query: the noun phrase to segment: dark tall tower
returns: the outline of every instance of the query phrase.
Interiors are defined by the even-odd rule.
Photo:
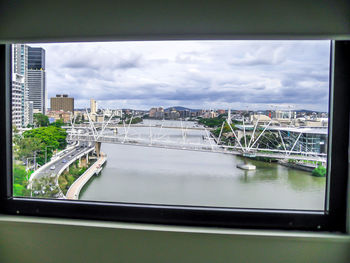
[[[34,69],[38,70],[43,69],[45,70],[45,51],[43,48],[37,47],[28,47],[28,69]]]
[[[28,72],[27,70],[28,78],[28,88],[29,96],[28,100],[33,102],[33,110],[35,114],[39,112],[45,114],[46,110],[47,94],[46,90],[45,67],[45,49],[38,47],[28,47]]]

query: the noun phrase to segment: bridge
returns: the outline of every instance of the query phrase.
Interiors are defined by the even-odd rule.
[[[110,125],[110,120],[105,123],[99,124],[102,130],[98,130],[89,117],[90,123],[81,128],[80,132],[76,130],[76,125],[70,126],[68,138],[69,141],[83,141],[95,143],[95,151],[99,157],[101,143],[109,143],[148,147],[154,147],[172,149],[196,151],[202,151],[218,153],[238,155],[246,157],[260,157],[277,159],[318,162],[326,163],[327,157],[326,153],[321,153],[310,150],[302,141],[303,131],[296,132],[294,137],[289,135],[288,141],[282,135],[280,130],[275,131],[270,127],[271,121],[266,125],[259,125],[259,120],[255,123],[253,131],[250,131],[250,139],[247,135],[248,133],[244,128],[240,137],[238,131],[233,129],[229,120],[226,120],[222,125],[218,138],[205,127],[187,127],[181,122],[181,127],[169,127],[165,125],[131,125],[132,118],[127,125],[126,123],[119,129],[117,134],[109,132],[107,127]],[[230,128],[230,135],[234,141],[233,145],[225,144],[223,136],[225,126]],[[272,132],[278,135],[273,137],[273,141],[267,143],[268,147],[264,146],[263,141],[266,141],[267,134]],[[181,132],[169,132],[173,128]],[[143,129],[143,134],[138,133],[138,129]],[[146,127],[148,131],[146,135],[145,131]],[[243,128],[245,126],[243,120]]]
[[[95,122],[94,125],[96,129],[101,129],[103,128],[108,129],[112,129],[125,128],[126,125],[125,122],[123,124],[115,123],[110,123],[105,126],[104,128],[104,124],[100,122]],[[173,126],[160,125],[154,124],[156,125],[136,124],[130,124],[130,127],[142,127],[149,128],[149,127],[153,128],[157,128],[176,129],[183,129],[183,127]],[[91,127],[89,123],[84,123],[80,124],[76,124],[74,125],[74,129],[82,129],[89,128]],[[191,130],[204,130],[204,127],[197,126],[199,127],[185,127],[186,129]],[[62,128],[67,129],[72,129],[72,126],[62,126]],[[212,130],[211,128],[207,128],[208,130]]]

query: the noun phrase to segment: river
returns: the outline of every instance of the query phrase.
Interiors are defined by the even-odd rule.
[[[102,144],[102,151],[107,154],[108,160],[100,175],[93,178],[83,189],[80,196],[81,200],[152,204],[204,206],[223,207],[289,209],[323,210],[325,195],[325,178],[312,177],[310,173],[288,168],[275,163],[269,163],[251,160],[248,161],[256,166],[256,171],[246,171],[236,168],[237,164],[243,163],[243,158],[229,154],[158,148],[116,144]],[[150,134],[157,134],[158,138],[165,137],[180,141],[184,140],[182,129],[167,129],[142,127],[127,131],[131,136],[148,138]],[[204,139],[206,132],[195,130],[189,131],[185,139],[194,142],[210,143]],[[195,127],[195,123],[185,122],[181,126]],[[180,125],[180,122],[168,122],[166,126],[173,124]],[[147,120],[146,124],[153,124],[157,122]],[[120,136],[126,133],[120,130]]]

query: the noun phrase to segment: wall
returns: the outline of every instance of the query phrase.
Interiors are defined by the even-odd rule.
[[[189,0],[137,1],[124,0],[74,1],[31,1],[0,1],[0,43],[25,42],[95,40],[156,39],[213,39],[217,38],[238,39],[328,39],[350,39],[350,1],[342,0],[300,0],[282,1],[278,0],[202,1]],[[59,219],[48,219],[0,215],[0,263],[15,262],[160,262],[292,262],[350,262],[350,236],[308,233],[238,230],[223,230],[208,228],[190,228],[142,225]]]
[[[210,228],[177,227],[90,221],[54,219],[46,219],[23,217],[12,217],[0,216],[0,262],[4,263],[11,262],[21,263],[56,262],[149,262],[216,262],[255,262],[264,263],[281,262],[285,263],[316,262],[348,263],[350,258],[350,236],[308,233],[286,233],[279,231],[266,231],[234,230]]]
[[[76,0],[47,1],[41,0],[32,1],[16,0],[16,1],[0,1],[0,42],[23,41],[85,40],[136,39],[145,38],[149,39],[216,38],[221,37],[238,39],[285,38],[349,38],[350,26],[350,1],[344,0],[324,0],[320,1],[308,0],[204,0],[200,1],[194,0],[117,0],[113,1],[107,0],[92,1]]]

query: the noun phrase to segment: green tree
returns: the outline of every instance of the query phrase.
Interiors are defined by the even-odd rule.
[[[266,132],[259,138],[259,140],[257,143],[259,144],[259,148],[277,149],[281,148],[281,144],[282,144],[281,140],[276,133]],[[259,136],[258,134],[257,137]]]
[[[34,118],[34,122],[37,127],[45,127],[49,125],[49,121],[48,116],[45,115],[40,113],[35,113],[33,117]]]
[[[61,128],[63,126],[64,126],[65,123],[64,122],[62,119],[59,119],[54,122],[49,125],[52,126],[53,126]]]
[[[23,133],[23,141],[26,142],[26,140],[31,139],[38,143],[40,141],[41,145],[35,144],[35,149],[31,148],[26,144],[20,147],[21,151],[24,151],[25,153],[30,152],[32,156],[34,151],[39,151],[37,157],[37,163],[41,164],[45,163],[45,153],[48,161],[51,157],[54,150],[59,149],[63,149],[67,146],[66,138],[67,134],[65,130],[61,128],[54,126],[50,126],[48,127],[42,127],[30,130]]]
[[[242,139],[241,137],[240,142],[243,147],[247,147],[251,139],[251,135],[247,134],[246,136],[245,134],[246,140],[245,140],[244,136],[242,136]]]
[[[132,119],[131,124],[136,124],[142,122],[142,118],[138,117],[136,117]]]
[[[18,158],[22,159],[24,158],[33,157],[35,151],[36,152],[37,151],[38,152],[42,150],[44,146],[44,145],[41,140],[41,139],[33,137],[26,137],[19,139],[18,143],[15,147],[16,151],[15,149],[16,154],[18,154]]]
[[[27,173],[24,167],[19,165],[14,164],[13,167],[13,195],[16,196],[26,196],[29,194],[29,190],[27,190],[28,181],[29,177],[29,173]]]
[[[17,134],[19,131],[17,127],[15,127],[17,126],[13,124],[12,128],[12,132],[15,134]]]
[[[224,125],[223,129],[222,130],[222,134],[228,133],[232,132],[227,122]],[[219,136],[221,131],[221,127],[216,128],[214,131],[211,132],[217,137]],[[235,130],[237,129],[234,124],[231,124],[232,129]]]
[[[200,123],[208,127],[212,127],[212,128],[221,126],[222,124],[225,120],[224,118],[220,118],[216,117],[217,118],[202,118],[198,120],[198,123]]]
[[[317,165],[319,166],[312,171],[312,175],[318,177],[325,177],[326,175],[326,168],[321,165]]]

